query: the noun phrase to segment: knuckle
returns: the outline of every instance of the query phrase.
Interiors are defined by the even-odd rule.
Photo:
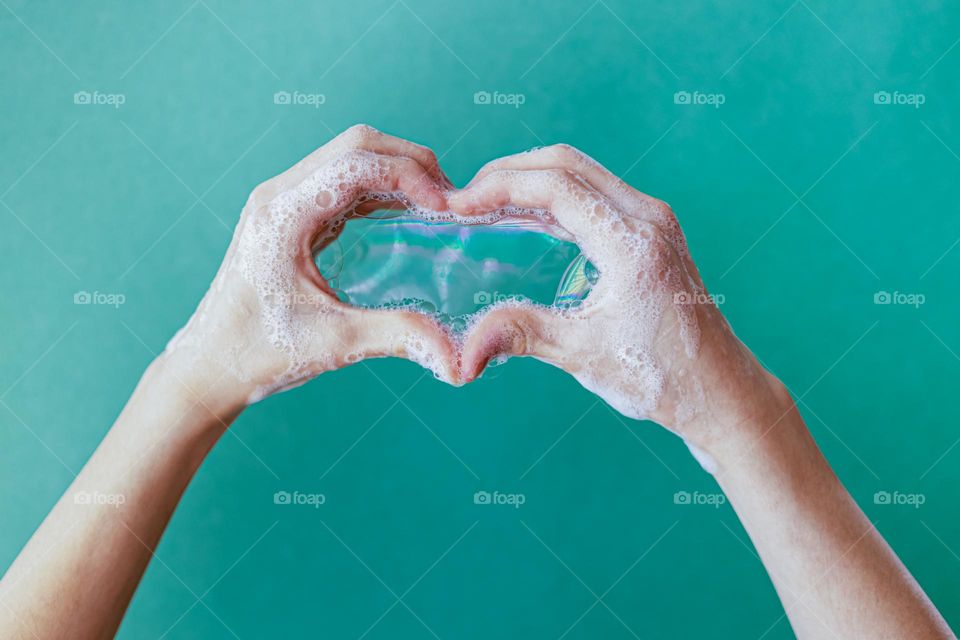
[[[559,188],[564,195],[583,199],[586,195],[588,190],[585,185],[581,177],[575,172],[569,169],[551,169],[550,172],[553,180],[557,182]]]
[[[501,353],[507,353],[519,355],[527,353],[533,341],[533,337],[530,325],[523,318],[513,314],[501,321],[497,339],[492,350]]]
[[[650,204],[651,208],[662,218],[668,219],[672,219],[674,215],[673,211],[669,204],[662,200],[653,198]]]
[[[405,172],[423,173],[423,165],[415,159],[408,156],[397,156],[392,160],[395,161],[399,169]]]
[[[350,127],[341,135],[345,144],[351,147],[358,147],[368,143],[376,137],[379,133],[375,128],[365,124],[357,124]]]
[[[440,164],[435,152],[431,148],[414,143],[410,143],[412,146],[427,162],[431,166]]]
[[[249,196],[247,206],[254,209],[258,209],[272,200],[274,190],[270,181],[265,181],[254,187]]]
[[[547,179],[566,186],[573,184],[573,178],[571,172],[562,168],[542,169],[542,175]]]
[[[552,156],[557,159],[560,163],[567,165],[574,165],[579,163],[583,157],[583,153],[571,145],[564,143],[561,143],[550,146],[549,150]]]
[[[331,169],[343,174],[354,174],[353,169],[358,166],[375,158],[372,153],[354,146],[350,146],[346,148],[338,150],[330,159],[328,165]],[[349,184],[355,181],[355,176],[349,179],[345,179],[345,183]]]

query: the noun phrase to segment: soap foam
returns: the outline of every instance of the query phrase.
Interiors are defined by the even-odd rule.
[[[571,353],[578,360],[567,365],[580,382],[625,415],[637,419],[650,418],[660,406],[669,379],[660,352],[672,357],[670,346],[655,343],[675,323],[685,357],[693,360],[699,351],[700,335],[696,306],[684,301],[701,299],[702,288],[692,276],[692,265],[681,229],[667,207],[652,200],[643,200],[631,216],[622,212],[578,176],[565,172],[532,170],[507,172],[512,191],[522,198],[552,196],[552,219],[543,221],[566,235],[575,237],[585,256],[600,270],[600,279],[580,306],[554,313],[575,323],[557,323],[572,329],[576,334],[566,338]],[[673,412],[679,414],[691,411],[687,398],[678,398]]]
[[[541,193],[546,179],[548,190],[571,193],[577,212],[558,213],[539,208],[505,206],[481,215],[466,216],[450,211],[427,211],[399,192],[365,192],[360,185],[386,182],[388,168],[374,153],[353,151],[343,154],[245,216],[238,228],[236,250],[211,287],[219,290],[227,276],[236,273],[255,290],[260,302],[258,311],[269,342],[287,363],[278,378],[258,388],[251,401],[301,383],[320,372],[360,358],[359,353],[340,357],[335,349],[317,354],[312,346],[340,333],[342,312],[323,301],[300,303],[299,266],[334,238],[358,206],[372,201],[399,203],[423,221],[476,225],[516,224],[520,219],[563,240],[576,239],[587,258],[597,266],[601,278],[579,306],[550,310],[560,318],[579,321],[586,330],[575,349],[587,354],[575,376],[588,389],[601,396],[624,415],[645,420],[657,410],[667,381],[663,363],[658,359],[655,341],[667,313],[673,308],[686,355],[692,359],[698,351],[700,338],[695,307],[676,303],[677,292],[699,293],[702,289],[683,265],[690,257],[677,222],[654,206],[645,206],[637,217],[624,215],[599,196],[593,198],[589,184],[570,192],[568,183],[550,172],[518,172],[518,189]],[[420,335],[401,335],[395,347],[442,379],[443,363]],[[453,337],[458,345],[486,314],[504,306],[535,307],[528,301],[504,300],[471,315]],[[195,344],[204,337],[183,330],[170,341],[169,350]],[[224,354],[225,366],[240,380],[245,375],[236,354]],[[204,323],[206,298],[187,326]],[[609,370],[615,363],[624,373]],[[566,336],[551,336],[558,342]]]

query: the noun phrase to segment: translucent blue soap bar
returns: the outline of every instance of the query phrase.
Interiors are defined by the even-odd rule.
[[[321,250],[316,257],[317,267],[341,300],[360,307],[412,306],[454,324],[488,305],[507,299],[517,299],[561,307],[575,306],[583,300],[597,279],[596,271],[574,243],[558,239],[544,232],[542,225],[526,220],[500,220],[496,224],[466,225],[450,222],[428,221],[407,212],[379,212],[373,215],[348,220],[338,238]]]

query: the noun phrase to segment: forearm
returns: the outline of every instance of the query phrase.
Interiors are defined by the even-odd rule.
[[[773,581],[793,628],[800,638],[954,638],[953,634],[926,595],[833,473],[786,394],[776,394],[782,396],[771,404],[775,408],[753,427],[732,436],[717,452],[719,467],[716,477],[745,527]]]
[[[211,407],[211,397],[197,396],[172,363],[162,356],[145,373],[128,404],[84,468],[19,555],[0,584],[0,636],[14,638],[112,638],[163,531],[190,479],[237,410],[223,402]]]

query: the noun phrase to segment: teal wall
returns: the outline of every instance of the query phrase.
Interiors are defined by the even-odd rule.
[[[958,203],[960,4],[945,1],[754,1],[467,3],[407,0],[350,3],[84,0],[73,2],[0,2],[0,287],[0,566],[7,566],[101,439],[148,363],[189,315],[216,271],[247,193],[353,123],[363,122],[434,147],[451,177],[462,185],[487,159],[559,140],[580,147],[634,185],[673,204],[702,273],[741,338],[803,399],[802,412],[838,473],[954,626],[960,626],[960,537],[956,385],[960,370]],[[189,489],[129,610],[121,638],[239,638],[280,637],[358,638],[375,623],[366,638],[559,638],[565,638],[792,637],[774,592],[730,506],[674,505],[675,491],[718,491],[679,440],[654,425],[621,419],[560,371],[518,358],[463,390],[444,386],[407,361],[377,361],[339,371],[249,409],[218,445]],[[273,493],[283,490],[325,494],[321,508],[274,505]],[[474,505],[477,490],[525,494],[522,508]],[[924,294],[923,306],[874,305],[878,290]],[[123,294],[121,307],[73,304],[77,291]],[[476,91],[523,94],[523,106],[474,104]],[[878,491],[924,495],[920,508],[873,503]],[[325,95],[322,106],[273,104],[277,91]],[[874,104],[876,91],[924,95],[922,106]],[[123,95],[123,106],[73,104],[79,91]],[[677,91],[724,95],[721,106],[674,104]]]

